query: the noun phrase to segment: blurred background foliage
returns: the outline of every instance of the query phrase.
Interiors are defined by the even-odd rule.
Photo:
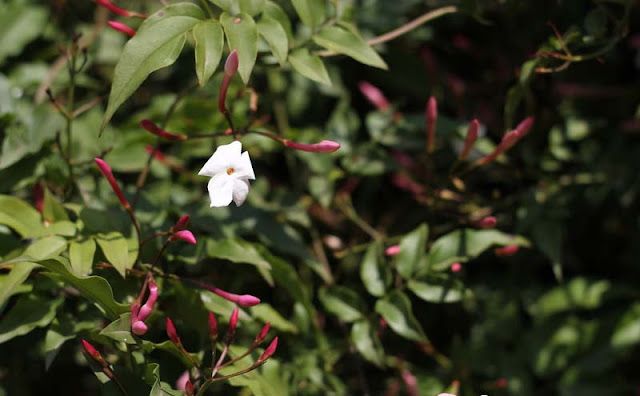
[[[264,303],[242,311],[239,343],[248,343],[267,320],[281,337],[278,352],[258,373],[240,377],[213,390],[224,394],[291,395],[434,395],[445,390],[462,395],[629,395],[639,391],[640,311],[638,286],[640,159],[640,10],[637,2],[620,0],[537,1],[335,0],[325,6],[357,26],[364,39],[379,36],[430,10],[453,4],[461,9],[376,47],[390,70],[374,69],[343,56],[323,58],[332,84],[318,84],[261,56],[248,85],[259,94],[258,122],[289,139],[304,142],[335,140],[343,146],[333,155],[291,151],[259,135],[247,134],[241,141],[252,157],[257,178],[243,207],[209,208],[204,179],[196,173],[218,144],[228,143],[229,138],[160,144],[161,159],[153,162],[136,210],[145,230],[165,230],[187,212],[199,244],[167,248],[165,264],[169,272],[205,279],[233,292],[257,295]],[[0,193],[32,203],[35,184],[45,187],[44,219],[63,230],[47,238],[14,229],[6,219],[0,227],[0,256],[4,262],[27,251],[34,257],[64,254],[72,242],[98,241],[94,262],[111,261],[99,235],[116,232],[125,240],[133,235],[128,220],[104,179],[94,169],[92,158],[104,155],[130,198],[156,139],[138,126],[142,117],[160,121],[174,107],[165,129],[189,135],[224,130],[228,125],[216,105],[221,76],[217,72],[205,87],[197,88],[192,51],[185,50],[173,66],[154,73],[118,111],[100,139],[98,135],[113,72],[127,37],[106,27],[107,13],[88,0],[1,0],[0,7]],[[80,356],[78,335],[117,350],[115,342],[96,333],[110,322],[53,272],[34,272],[26,282],[10,290],[8,266],[0,277],[0,394],[94,394],[99,385]],[[160,305],[176,321],[187,349],[196,351],[206,338],[206,310],[228,318],[232,305],[207,292],[196,291],[164,279]],[[73,158],[78,188],[69,195],[67,167],[57,142],[66,121],[47,98],[45,87],[64,102],[70,82],[62,52],[77,32],[87,49],[84,68],[74,77],[76,103],[105,99],[74,120]],[[532,132],[497,162],[460,175],[461,185],[449,177],[469,121],[478,117],[483,127],[471,159],[489,153],[503,134],[526,116],[537,117]],[[108,280],[120,302],[137,293],[141,282],[95,266],[84,269]],[[426,156],[424,107],[430,95],[438,99],[437,151]],[[149,356],[161,366],[162,380],[173,385],[185,366],[160,347]],[[250,97],[237,77],[230,90],[233,121],[246,122]],[[379,87],[392,104],[387,110],[375,110],[358,91],[361,80]],[[158,343],[164,340],[162,313],[152,317],[148,339]],[[161,7],[160,1],[119,1],[120,6],[151,12]],[[498,230],[475,230],[473,221],[490,214],[498,218]],[[289,1],[281,1],[298,35],[307,34]],[[523,247],[514,256],[497,256],[490,247],[516,244]],[[0,215],[32,212],[1,200]],[[382,249],[399,242],[401,254],[387,258]],[[153,256],[160,243],[146,245],[140,256]],[[462,261],[462,270],[453,274],[449,267]],[[102,384],[104,394],[115,391]]]

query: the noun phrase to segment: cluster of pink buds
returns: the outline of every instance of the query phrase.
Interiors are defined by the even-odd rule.
[[[131,311],[131,328],[133,333],[140,336],[145,334],[148,328],[145,322],[151,314],[158,297],[158,287],[152,275],[149,275],[149,277],[145,283],[138,299],[132,304]],[[144,305],[141,306],[141,301],[146,288],[148,288],[148,298]]]

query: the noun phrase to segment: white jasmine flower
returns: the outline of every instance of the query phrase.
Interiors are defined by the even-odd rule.
[[[232,200],[239,206],[243,204],[249,192],[249,180],[255,180],[255,176],[249,156],[248,152],[241,153],[242,147],[240,141],[235,141],[229,144],[219,146],[214,153],[199,172],[198,175],[208,176],[212,177],[208,184],[208,189],[212,207],[228,206]]]

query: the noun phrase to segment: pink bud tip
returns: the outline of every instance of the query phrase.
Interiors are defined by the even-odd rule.
[[[318,143],[312,144],[303,144],[291,141],[285,139],[283,142],[285,146],[301,151],[321,153],[332,153],[338,150],[342,146],[338,143],[333,141],[324,140]]]
[[[114,21],[107,21],[108,25],[114,30],[124,33],[131,37],[133,37],[136,33],[136,31],[130,27],[122,23]]]
[[[407,370],[403,370],[401,374],[401,376],[405,385],[408,394],[412,396],[418,396],[419,392],[417,386],[417,380],[415,376],[410,372]]]
[[[149,296],[146,302],[140,309],[138,315],[138,320],[145,321],[149,317],[152,311],[157,300],[158,294],[158,288],[156,283],[152,280],[151,280],[148,287],[149,291]]]
[[[477,119],[474,119],[469,125],[463,149],[459,156],[459,160],[463,160],[467,158],[478,136],[479,123]]]
[[[268,347],[265,350],[261,356],[261,357],[257,360],[262,361],[269,359],[275,352],[277,347],[278,341],[278,337],[275,337]]]
[[[102,358],[100,354],[90,343],[83,339],[81,341],[83,348],[87,354],[91,356],[94,360],[101,360]]]
[[[451,264],[451,271],[455,273],[459,272],[462,268],[462,265],[458,262]]]
[[[185,382],[185,391],[187,396],[193,396],[195,393],[194,387],[190,380],[187,380],[186,384]]]
[[[217,321],[214,314],[211,312],[209,312],[208,317],[208,323],[209,333],[210,339],[214,340],[217,338],[218,334],[218,328]]]
[[[435,128],[438,114],[437,111],[437,100],[432,95],[427,102],[426,113],[426,119],[428,139],[428,148],[430,152],[434,150],[433,149],[435,144]]]
[[[127,17],[133,16],[134,13],[131,12],[118,7],[112,3],[108,0],[95,0],[96,3],[101,6],[106,8],[112,12],[119,15]]]
[[[510,246],[505,246],[501,248],[496,248],[494,251],[496,255],[501,256],[509,256],[513,255],[518,252],[520,247],[516,245],[508,245]]]
[[[260,299],[254,296],[246,294],[244,295],[239,295],[232,293],[227,292],[221,289],[216,288],[212,288],[211,291],[223,298],[244,307],[250,307],[258,304],[262,301]]]
[[[229,327],[228,331],[232,334],[235,333],[236,328],[238,320],[239,311],[238,308],[235,308],[232,313],[230,317],[229,323]]]
[[[258,344],[262,342],[264,340],[268,333],[270,329],[270,324],[271,323],[267,322],[258,335],[255,339],[254,342],[254,344]]]
[[[239,64],[239,61],[237,52],[234,48],[230,53],[225,63],[224,68],[224,73],[230,76],[232,76],[237,72]]]
[[[187,230],[182,230],[177,232],[169,238],[169,241],[172,242],[178,239],[179,239],[191,244],[196,244],[197,242],[195,237],[191,231]]]
[[[173,343],[177,345],[181,345],[181,342],[174,325],[172,321],[169,317],[167,317],[166,322],[166,331],[168,336]]]
[[[32,193],[35,207],[41,214],[43,213],[44,201],[44,191],[41,184],[38,182],[34,185]]]
[[[476,222],[476,226],[478,227],[487,229],[496,227],[497,221],[496,217],[492,216],[488,216]]]
[[[176,381],[176,389],[179,390],[186,390],[186,384],[189,380],[190,375],[189,374],[189,370],[185,370]]]
[[[185,228],[189,221],[190,217],[189,215],[185,215],[181,217],[180,218],[175,224],[172,228],[171,231],[179,231]]]
[[[134,322],[132,326],[132,332],[135,334],[139,336],[143,335],[147,332],[148,328],[146,324],[143,321],[139,320],[135,322]]]
[[[369,102],[375,106],[378,110],[383,111],[389,108],[390,104],[389,102],[379,88],[378,88],[366,81],[361,81],[358,85],[361,92],[365,96]]]
[[[388,247],[385,251],[385,255],[389,256],[393,256],[398,254],[400,252],[400,248],[399,245],[395,245]]]
[[[534,117],[527,117],[518,124],[515,129],[519,133],[520,137],[521,137],[527,134],[531,129],[534,123],[535,119]]]
[[[187,139],[187,136],[182,134],[173,134],[166,131],[160,128],[154,123],[148,119],[144,119],[139,123],[144,129],[153,134],[160,137],[170,140],[183,140]]]
[[[110,166],[103,160],[99,158],[94,158],[95,161],[99,169],[108,182],[121,203],[123,207],[128,208],[130,206],[123,194],[112,173]]]

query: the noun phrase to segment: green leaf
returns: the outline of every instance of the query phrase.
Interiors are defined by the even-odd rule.
[[[263,17],[269,17],[275,20],[282,26],[286,33],[289,43],[293,43],[293,35],[292,30],[291,23],[287,14],[280,6],[272,1],[267,0],[264,9],[263,13]]]
[[[239,63],[239,73],[244,83],[247,84],[256,61],[257,55],[257,46],[258,34],[255,22],[251,16],[245,13],[233,17],[225,12],[219,17],[228,41],[229,50],[237,50]]]
[[[69,257],[71,266],[73,273],[79,276],[88,275],[91,271],[93,264],[93,260],[96,249],[96,243],[91,237],[80,241],[70,241]]]
[[[582,277],[577,277],[564,284],[556,287],[545,293],[534,302],[530,308],[531,313],[537,316],[543,317],[566,311],[586,309],[595,309],[601,306],[607,293],[611,291],[612,287],[611,282],[604,280],[589,280]]]
[[[35,266],[37,265],[29,262],[15,263],[9,274],[0,281],[0,312],[11,295],[13,295],[19,292],[19,288],[26,280]]]
[[[278,60],[282,67],[287,59],[288,46],[288,40],[286,32],[280,23],[274,19],[264,15],[257,24],[257,28],[259,33],[269,45],[273,54]]]
[[[349,30],[336,26],[327,26],[313,36],[313,41],[317,44],[329,50],[346,55],[364,64],[383,69],[388,69],[387,65],[381,57],[361,38]]]
[[[428,340],[421,326],[413,314],[410,299],[404,293],[394,290],[383,299],[378,300],[375,306],[375,311],[382,316],[394,332],[407,339],[422,342],[427,342]]]
[[[407,284],[408,289],[421,299],[428,302],[437,303],[451,303],[460,301],[465,295],[465,290],[461,285],[449,284],[450,285],[442,284],[434,284],[411,280]]]
[[[369,246],[363,258],[360,269],[360,276],[366,289],[371,295],[379,297],[383,296],[391,281],[391,276],[390,269],[384,265],[384,261],[382,259],[382,253],[383,247],[381,242],[375,242]]]
[[[17,302],[0,322],[0,343],[3,343],[17,336],[23,335],[28,333],[37,327],[43,327],[51,323],[55,316],[57,307],[65,300],[61,297],[55,298],[43,297],[33,294],[28,294],[19,298]]]
[[[428,236],[428,226],[423,224],[402,238],[399,245],[400,251],[396,257],[397,269],[398,272],[403,278],[408,279],[417,271],[422,269],[421,266],[426,263],[426,243]]]
[[[381,368],[384,366],[384,354],[381,343],[376,333],[372,329],[369,322],[365,320],[355,322],[351,330],[351,341],[360,354],[368,361]]]
[[[47,19],[47,12],[45,8],[40,6],[26,6],[20,2],[14,2],[10,6],[3,2],[0,6],[0,64],[2,64],[8,57],[19,54],[22,49],[30,42],[39,36],[46,25]]]
[[[222,28],[218,21],[211,19],[196,24],[193,30],[193,34],[195,42],[195,56],[196,72],[200,86],[204,86],[214,73],[220,61],[222,54],[224,41],[224,37]]]
[[[112,232],[108,234],[98,234],[96,240],[106,258],[120,274],[123,278],[126,277],[126,270],[132,268],[132,264],[129,259],[129,249],[127,240],[120,232]]]
[[[65,221],[69,221],[69,218],[63,206],[59,203],[54,195],[45,187],[44,189],[43,187],[44,193],[43,211],[42,215],[44,219],[50,222]]]
[[[249,15],[253,17],[261,13],[265,5],[265,0],[238,0],[240,11]]]
[[[12,196],[0,195],[0,224],[4,224],[13,229],[24,238],[30,238],[38,235],[43,227],[41,216],[37,210],[23,200]]]
[[[122,342],[126,344],[136,344],[136,341],[131,333],[131,314],[132,313],[128,312],[123,314],[117,319],[101,330],[99,334],[108,337],[117,341]]]
[[[514,236],[495,230],[460,229],[445,235],[437,239],[432,246],[428,254],[429,270],[441,271],[446,270],[455,262],[465,262],[478,256],[486,250],[493,246],[506,246],[508,245],[529,246],[529,242],[525,238],[518,236]]]
[[[257,305],[250,308],[249,309],[253,317],[260,320],[264,322],[270,322],[272,327],[281,331],[294,333],[298,333],[298,328],[292,323],[286,319],[270,305],[266,303],[262,303]]]
[[[207,244],[207,254],[211,257],[225,259],[235,263],[244,263],[251,264],[257,267],[261,267],[267,269],[271,269],[271,265],[262,256],[250,243],[237,239],[222,239],[224,240],[215,241],[209,240]]]
[[[208,0],[223,10],[228,11],[231,9],[233,2],[233,0]]]
[[[328,85],[332,85],[327,72],[327,71],[321,58],[316,55],[310,54],[307,48],[302,48],[292,52],[289,56],[289,61],[291,65],[297,72],[314,81]]]
[[[345,322],[352,322],[362,318],[365,310],[364,303],[356,292],[343,286],[334,286],[326,288],[320,288],[318,296],[327,311],[335,315]]]
[[[129,305],[121,304],[115,301],[112,289],[110,285],[104,278],[97,276],[80,277],[73,274],[69,262],[62,257],[37,262],[42,266],[58,275],[65,281],[78,290],[80,294],[92,301],[103,310],[107,317],[114,319],[118,318],[120,315],[130,310]]]
[[[309,27],[314,28],[322,24],[326,18],[326,11],[325,2],[322,0],[291,0],[292,3],[297,13],[304,24]]]
[[[128,41],[116,66],[107,108],[103,118],[101,130],[103,130],[119,106],[140,86],[150,73],[173,64],[179,56],[186,39],[186,33],[205,18],[202,10],[193,3],[176,3],[163,8],[147,18],[140,27],[135,36]]]
[[[640,343],[640,303],[635,303],[628,309],[626,311],[619,320],[612,335],[611,341],[611,345],[613,348],[620,349],[631,347]]]

